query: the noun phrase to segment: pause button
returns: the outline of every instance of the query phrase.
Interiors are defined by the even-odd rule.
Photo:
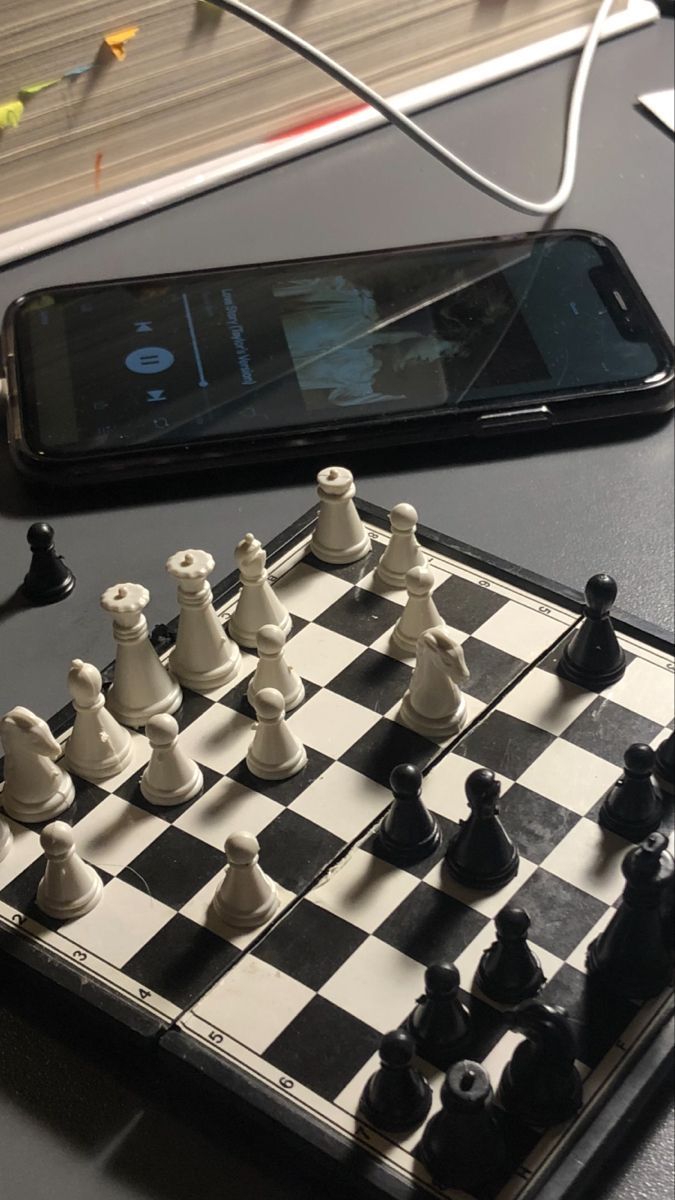
[[[174,363],[174,356],[168,349],[161,347],[144,347],[133,351],[125,357],[125,365],[131,372],[142,374],[153,374],[161,372],[169,368]]]

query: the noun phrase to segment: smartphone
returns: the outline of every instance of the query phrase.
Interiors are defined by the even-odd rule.
[[[664,412],[673,406],[673,346],[616,248],[606,238],[582,231],[557,231],[317,258],[44,288],[17,299],[5,314],[1,344],[7,391],[11,451],[19,469],[63,485],[259,461],[484,434],[507,434],[583,422]]]

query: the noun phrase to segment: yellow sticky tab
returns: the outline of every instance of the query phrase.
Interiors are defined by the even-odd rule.
[[[31,96],[37,94],[42,91],[55,85],[62,81],[59,79],[50,79],[52,80],[45,81],[30,85],[22,86],[19,90],[20,96]]]
[[[16,100],[0,105],[0,129],[10,128],[18,126],[24,111],[24,104],[19,100]]]
[[[131,26],[104,36],[104,43],[110,50],[115,57],[120,61],[124,59],[126,54],[126,43],[130,40],[135,37],[139,30],[139,26]]]

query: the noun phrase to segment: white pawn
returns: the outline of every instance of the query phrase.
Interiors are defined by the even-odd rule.
[[[236,607],[229,624],[229,633],[239,645],[255,649],[258,631],[265,624],[277,624],[287,635],[291,628],[291,618],[269,583],[266,567],[266,552],[257,538],[248,532],[235,548],[235,557],[240,573],[241,590]]]
[[[13,835],[7,821],[0,815],[0,862],[2,862],[9,852],[13,841]]]
[[[276,688],[263,688],[255,697],[255,708],[258,723],[246,757],[246,764],[251,774],[263,779],[281,780],[292,777],[307,764],[306,749],[285,722],[285,712],[283,696]]]
[[[286,712],[301,704],[305,694],[304,684],[294,668],[286,662],[284,651],[286,636],[282,629],[277,626],[269,624],[264,626],[258,631],[257,646],[259,656],[256,670],[248,685],[247,694],[250,705],[255,708],[256,697],[263,688],[274,688],[280,692],[283,698]]]
[[[5,750],[5,785],[2,794],[2,805],[11,818],[26,823],[42,822],[58,815],[70,806],[75,794],[74,784],[68,772],[54,761],[62,755],[62,747],[52,734],[46,722],[25,707],[17,706],[0,719],[0,734]]]
[[[218,917],[229,925],[241,928],[254,928],[266,922],[279,907],[280,902],[276,886],[263,871],[258,863],[259,843],[253,834],[243,831],[229,836],[224,844],[228,862],[224,876],[213,898],[213,907]]]
[[[175,553],[167,560],[166,569],[178,582],[178,598],[180,613],[176,643],[170,659],[170,671],[182,684],[197,690],[209,690],[228,682],[238,671],[241,658],[238,647],[226,634],[213,608],[211,588],[207,580],[215,565],[213,557],[207,551],[190,549]]]
[[[405,502],[395,506],[389,514],[391,526],[391,538],[375,570],[376,576],[389,586],[399,588],[405,587],[407,571],[414,567],[426,565],[427,560],[415,536],[418,515],[413,506]]]
[[[113,616],[113,635],[117,644],[117,650],[113,683],[106,697],[107,706],[116,718],[124,724],[136,728],[144,726],[149,718],[159,712],[175,712],[182,702],[182,690],[160,661],[149,639],[147,622],[142,612],[150,600],[149,591],[141,585],[133,583],[122,583],[107,589],[101,596],[100,605]]]
[[[411,655],[415,650],[418,638],[425,630],[442,625],[443,621],[431,596],[434,583],[434,576],[428,564],[411,568],[406,575],[405,581],[408,594],[408,600],[404,609],[392,632],[392,640],[401,649]]]
[[[157,714],[148,720],[145,731],[152,748],[151,758],[140,780],[140,790],[145,799],[151,804],[163,806],[177,805],[194,798],[203,788],[203,776],[199,766],[184,753],[178,742],[179,725],[171,714]]]
[[[41,832],[40,841],[47,858],[46,868],[37,890],[36,903],[43,913],[60,920],[80,917],[91,911],[98,903],[102,894],[102,881],[95,869],[83,861],[75,850],[73,830],[64,821],[54,821]]]
[[[462,728],[466,720],[466,703],[459,685],[468,681],[469,675],[462,647],[452,639],[444,625],[424,631],[418,639],[416,665],[411,678],[410,685],[403,698],[399,715],[401,722],[421,735],[437,739],[447,738]]]
[[[317,521],[309,548],[318,559],[333,564],[342,564],[354,562],[366,555],[371,548],[371,541],[354,505],[355,488],[352,474],[347,468],[333,466],[319,471],[317,481],[320,504]]]
[[[68,674],[68,685],[73,706],[76,714],[73,728],[65,749],[64,759],[70,769],[83,778],[92,781],[102,780],[116,775],[128,765],[132,756],[132,743],[130,734],[105,707],[105,699],[102,693],[102,677],[97,667],[76,658],[71,664]]]

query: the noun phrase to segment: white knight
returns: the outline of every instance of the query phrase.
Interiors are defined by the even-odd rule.
[[[62,747],[54,737],[46,722],[25,707],[17,706],[0,719],[0,736],[5,749],[5,785],[2,794],[2,805],[10,818],[27,823],[38,823],[57,816],[70,806],[75,794],[73,781],[67,771],[55,761],[62,755]]]
[[[466,721],[466,702],[459,686],[469,680],[469,673],[461,646],[452,639],[444,625],[426,630],[418,639],[416,648],[417,658],[410,685],[403,698],[399,715],[402,722],[419,734],[435,739],[444,739],[459,731]]]

